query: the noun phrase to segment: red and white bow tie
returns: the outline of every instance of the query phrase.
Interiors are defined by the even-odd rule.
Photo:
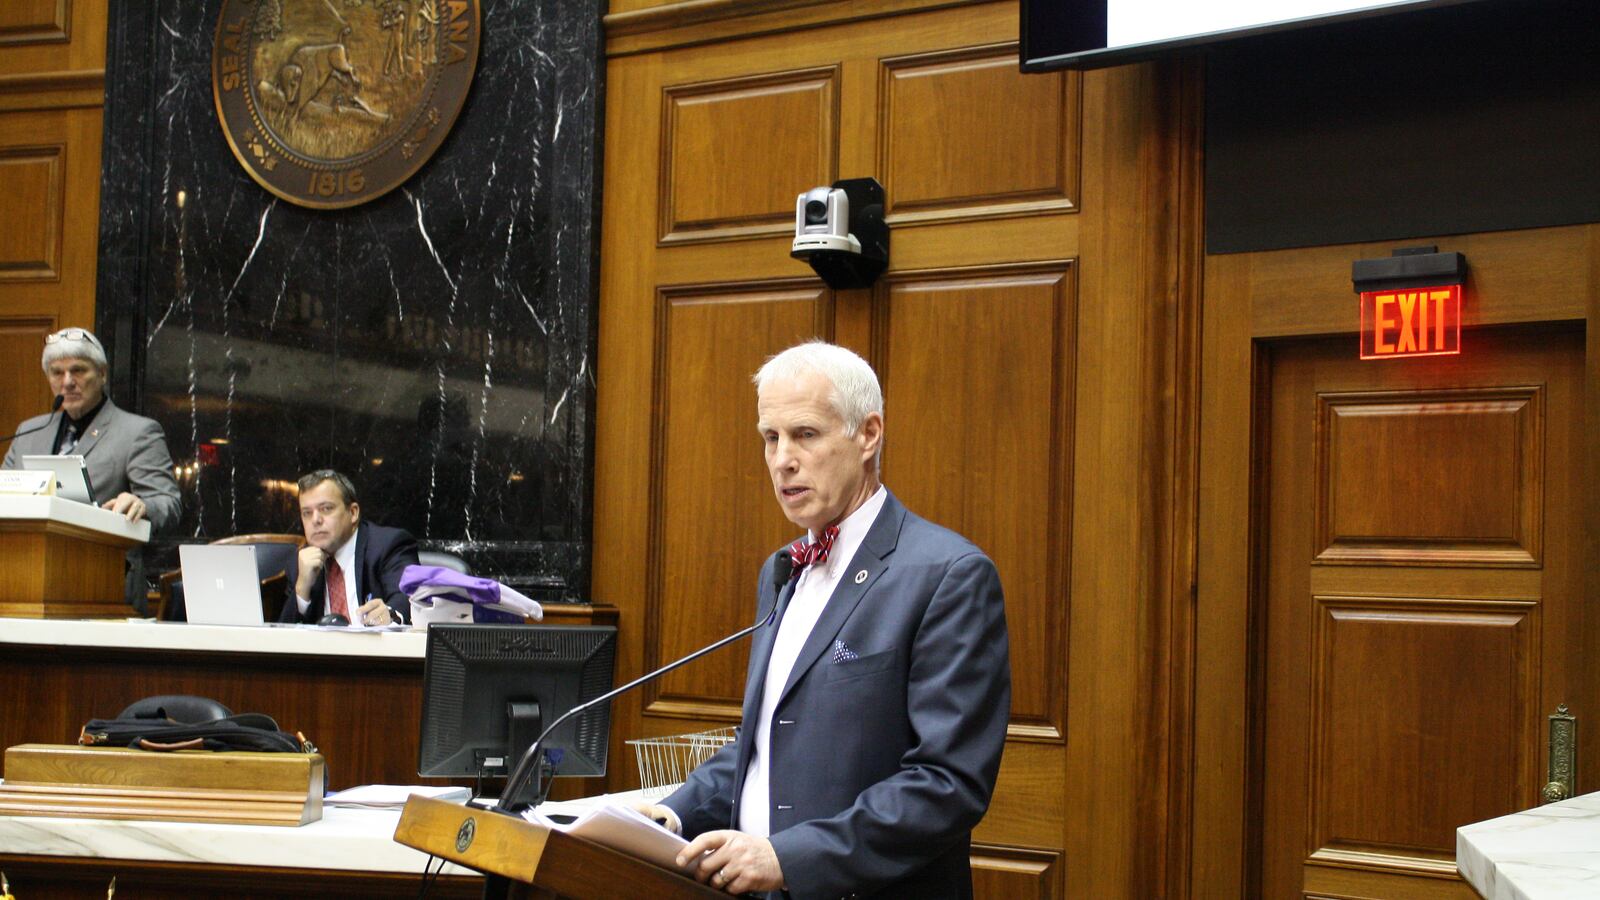
[[[815,540],[808,543],[805,539],[798,540],[789,547],[789,554],[792,566],[791,578],[795,577],[807,566],[825,562],[838,534],[838,526],[828,526]]]

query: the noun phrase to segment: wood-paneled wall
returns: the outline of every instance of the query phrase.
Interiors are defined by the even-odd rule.
[[[1006,589],[1014,691],[1010,737],[992,810],[975,835],[976,881],[983,896],[1156,896],[1185,876],[1184,842],[1164,827],[1186,804],[1186,686],[1165,664],[1186,658],[1190,478],[1193,387],[1178,376],[1193,369],[1197,228],[1194,83],[1182,65],[1023,76],[1017,68],[1017,4],[925,2],[868,4],[758,2],[619,6],[609,18],[597,455],[594,596],[645,627],[624,632],[619,677],[634,676],[747,624],[754,613],[754,575],[765,556],[795,534],[775,505],[762,463],[750,376],[768,354],[815,335],[851,346],[874,363],[886,391],[885,483],[913,509],[972,538],[996,560]],[[870,174],[885,185],[891,236],[890,269],[872,290],[831,291],[789,253],[795,195],[813,186]],[[740,646],[675,672],[617,710],[614,788],[635,783],[623,736],[681,733],[736,722],[748,649]]]
[[[0,384],[16,387],[0,393],[0,433],[9,433],[18,420],[48,409],[51,395],[38,367],[43,335],[67,324],[93,328],[107,13],[106,0],[15,0],[0,5]]]

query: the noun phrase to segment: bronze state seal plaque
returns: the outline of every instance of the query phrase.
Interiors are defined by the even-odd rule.
[[[213,54],[213,89],[219,119],[232,150],[251,177],[274,194],[298,205],[321,208],[346,208],[385,194],[414,174],[442,143],[461,109],[474,76],[480,41],[480,0],[223,0]]]

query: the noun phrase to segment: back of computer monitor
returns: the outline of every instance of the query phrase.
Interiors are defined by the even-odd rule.
[[[428,628],[418,774],[433,777],[505,777],[538,733],[571,708],[605,693],[612,687],[616,628],[608,626],[437,625]],[[545,741],[544,749],[560,751],[557,776],[597,776],[605,774],[609,729],[609,704],[601,704],[564,723]],[[512,708],[525,711],[537,704],[538,721],[513,721]]]

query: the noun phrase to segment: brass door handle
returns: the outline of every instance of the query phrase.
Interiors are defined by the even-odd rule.
[[[1550,803],[1573,797],[1576,791],[1576,717],[1570,714],[1565,704],[1560,704],[1556,712],[1549,716],[1548,771],[1548,780],[1541,792],[1544,802]]]

